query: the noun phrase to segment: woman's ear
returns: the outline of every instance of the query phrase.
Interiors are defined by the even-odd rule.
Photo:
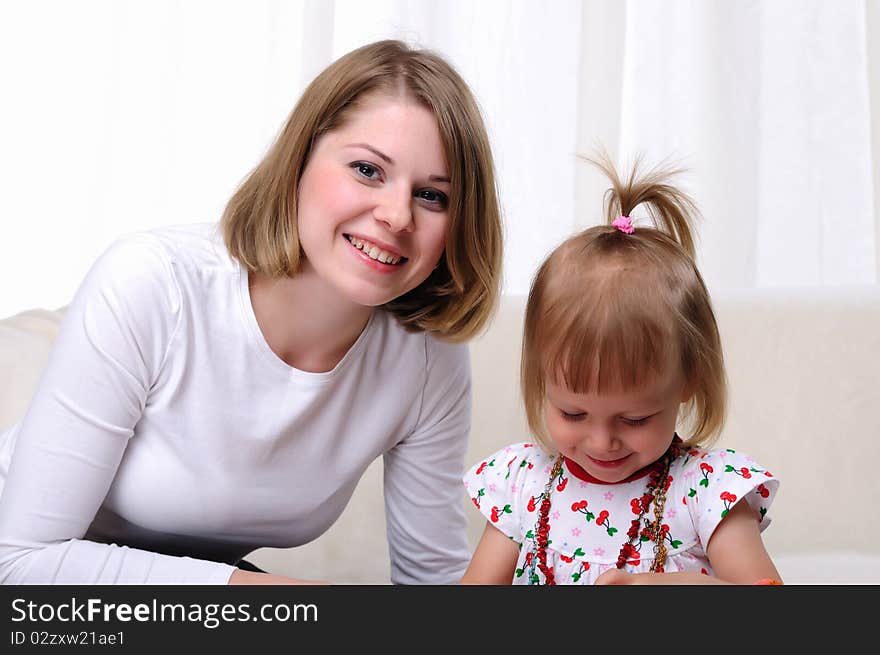
[[[681,399],[681,403],[686,403],[690,401],[695,391],[695,383],[689,382],[683,389]]]

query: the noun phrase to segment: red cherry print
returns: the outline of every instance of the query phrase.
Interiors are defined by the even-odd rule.
[[[565,488],[567,484],[568,480],[568,478],[564,478],[557,486],[557,491],[562,492]]]
[[[535,501],[535,497],[533,495],[528,502],[527,507],[528,511],[533,513],[536,509]]]
[[[768,498],[770,494],[769,495],[769,490],[762,484],[760,484],[757,488],[758,493],[764,498]]]
[[[491,508],[491,520],[493,523],[498,522],[499,518],[499,509],[496,505]]]
[[[488,464],[488,462],[484,461],[479,466],[476,471],[476,475],[480,475],[484,469],[485,469]]]
[[[478,509],[480,508],[480,504],[478,498],[474,497],[473,497],[471,499],[474,504]]]
[[[568,563],[574,562],[572,557],[568,557],[560,554],[560,558],[563,562]]]
[[[703,461],[700,465],[700,469],[706,472],[707,473],[713,473],[714,471],[713,467],[707,463]]]
[[[582,500],[576,502],[571,505],[571,511],[577,512],[587,507],[588,503],[586,500]]]
[[[637,515],[641,513],[641,507],[639,499],[632,499],[631,502],[631,508],[633,513]]]
[[[751,474],[748,468],[744,467],[743,466],[740,470],[743,478],[747,479],[751,478]]]
[[[598,524],[602,524],[608,517],[610,513],[606,510],[602,510],[599,514],[596,520]]]

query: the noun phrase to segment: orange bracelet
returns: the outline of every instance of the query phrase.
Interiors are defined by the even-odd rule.
[[[762,578],[751,584],[756,585],[767,585],[782,586],[784,583],[780,580],[772,578]]]

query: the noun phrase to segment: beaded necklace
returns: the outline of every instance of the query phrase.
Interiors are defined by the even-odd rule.
[[[662,520],[667,491],[669,486],[669,471],[671,464],[680,454],[681,439],[676,435],[664,455],[652,465],[645,493],[638,499],[639,511],[638,515],[632,522],[627,532],[627,539],[621,547],[615,567],[621,570],[636,551],[633,543],[637,538],[642,537],[654,542],[654,559],[650,568],[650,572],[663,572],[667,553],[665,542],[665,531]],[[535,571],[536,567],[543,573],[546,585],[555,585],[554,569],[547,564],[547,548],[549,541],[549,512],[551,504],[550,496],[553,483],[561,474],[564,456],[560,454],[554,462],[549,479],[541,496],[538,520],[535,527],[534,554],[530,557],[529,578],[530,584],[539,584],[539,579]],[[645,527],[641,528],[642,522],[652,502],[654,506],[654,522],[645,520]]]

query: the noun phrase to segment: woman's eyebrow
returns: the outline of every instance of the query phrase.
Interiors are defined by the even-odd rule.
[[[348,145],[348,147],[362,148],[370,151],[390,165],[394,165],[394,160],[389,156],[369,144],[365,143],[353,143]]]

